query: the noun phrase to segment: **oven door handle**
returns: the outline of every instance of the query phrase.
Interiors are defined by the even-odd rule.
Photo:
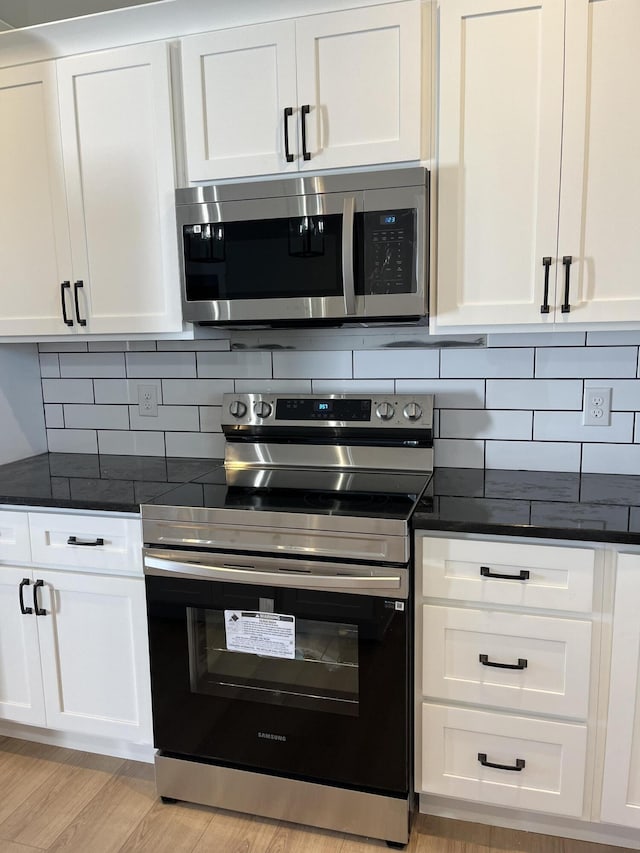
[[[293,588],[320,587],[324,589],[342,589],[366,592],[372,589],[381,589],[398,590],[401,586],[401,577],[396,575],[383,576],[349,575],[345,574],[335,575],[317,575],[294,571],[290,572],[272,572],[240,567],[208,565],[200,563],[196,564],[157,558],[144,555],[144,568],[170,574],[179,574],[185,577],[204,578],[239,583],[260,584]]]

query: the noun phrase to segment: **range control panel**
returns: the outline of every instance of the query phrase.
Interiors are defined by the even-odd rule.
[[[433,395],[374,395],[368,396],[344,394],[308,395],[225,394],[223,400],[222,425],[255,425],[276,427],[287,426],[318,426],[356,428],[368,427],[394,429],[412,427],[431,428],[433,421]]]

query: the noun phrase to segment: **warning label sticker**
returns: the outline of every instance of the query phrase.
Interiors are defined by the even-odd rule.
[[[295,616],[256,611],[224,610],[226,641],[228,650],[289,659],[295,659]]]

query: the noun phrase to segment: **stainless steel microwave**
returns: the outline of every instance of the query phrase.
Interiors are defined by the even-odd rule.
[[[222,325],[280,325],[324,322],[335,325],[363,321],[417,321],[427,317],[429,176],[424,168],[407,169],[192,187],[176,191],[184,320]]]

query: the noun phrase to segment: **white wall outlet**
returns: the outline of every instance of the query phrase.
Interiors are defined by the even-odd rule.
[[[138,400],[139,416],[158,417],[158,394],[156,385],[150,385],[138,384]]]
[[[586,387],[584,395],[583,416],[583,424],[586,426],[609,426],[611,421],[611,398],[612,388],[603,387]]]

